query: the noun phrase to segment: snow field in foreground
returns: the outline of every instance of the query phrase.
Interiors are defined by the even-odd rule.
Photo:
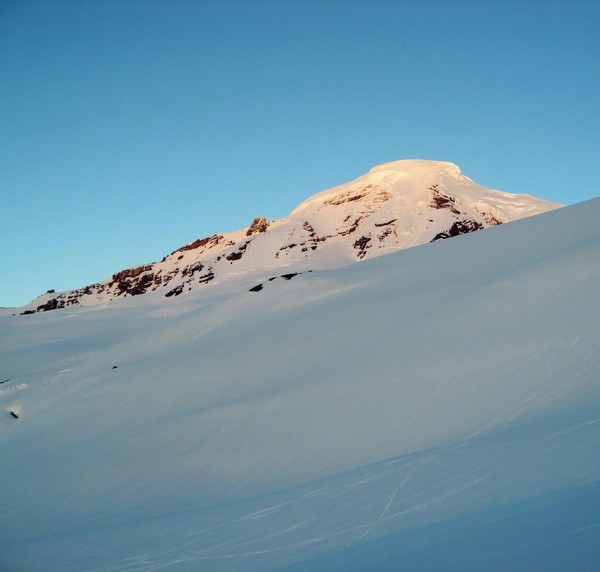
[[[243,291],[225,298],[198,297],[198,307],[166,300],[163,310],[141,304],[0,317],[1,383],[0,562],[7,570],[154,570],[163,568],[225,570],[469,569],[588,569],[600,554],[598,503],[600,409],[598,375],[600,241],[597,226],[600,201],[592,201],[525,220],[342,268],[266,282],[260,292]]]

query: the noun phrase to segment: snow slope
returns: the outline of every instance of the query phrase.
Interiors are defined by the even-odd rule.
[[[468,235],[398,252],[348,266],[257,282],[263,289],[230,291],[205,290],[158,304],[125,298],[111,304],[21,316],[0,316],[1,373],[0,386],[0,569],[17,571],[80,570],[591,570],[600,558],[600,383],[598,298],[600,294],[600,199]]]
[[[317,194],[300,204],[287,218],[271,222],[258,216],[250,226],[236,232],[219,234],[194,241],[156,262],[122,270],[103,282],[72,291],[57,293],[50,291],[25,307],[23,311],[45,311],[65,307],[100,304],[114,299],[155,293],[159,303],[164,296],[172,298],[218,285],[221,290],[233,284],[233,291],[239,288],[239,283],[262,279],[278,274],[314,269],[335,268],[367,258],[512,221],[556,208],[560,205],[525,195],[517,195],[489,189],[475,183],[463,175],[458,167],[450,163],[422,160],[404,160],[381,165],[353,181]]]

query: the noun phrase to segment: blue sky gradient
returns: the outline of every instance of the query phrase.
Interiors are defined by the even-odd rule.
[[[0,277],[0,306],[21,306],[48,289],[67,290],[103,280],[122,268],[156,260],[196,238],[247,226],[259,214],[281,219],[309,195],[359,176],[379,163],[406,158],[424,158],[456,162],[467,176],[486,186],[570,204],[598,196],[598,169],[600,154],[600,2],[505,2],[447,1],[391,2],[328,1],[164,2],[4,2],[0,3],[0,154],[0,207],[2,214]]]

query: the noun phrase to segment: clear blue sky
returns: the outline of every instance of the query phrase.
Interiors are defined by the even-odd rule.
[[[154,260],[199,237],[244,227],[257,215],[282,218],[307,196],[360,175],[376,164],[408,157],[455,161],[472,179],[486,186],[571,204],[600,195],[600,2],[371,1],[117,2],[4,1],[0,3],[0,256],[0,306],[23,305],[50,288],[65,290],[100,281],[122,268]]]

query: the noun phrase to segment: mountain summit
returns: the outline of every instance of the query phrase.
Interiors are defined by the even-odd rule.
[[[213,284],[243,280],[249,284],[282,271],[288,274],[307,270],[339,267],[364,259],[513,221],[557,208],[561,205],[530,196],[506,193],[481,186],[462,174],[460,168],[452,163],[424,160],[401,160],[380,165],[354,180],[316,194],[304,201],[286,218],[270,221],[263,216],[255,218],[249,226],[235,232],[218,234],[193,241],[166,256],[160,261],[121,270],[105,281],[79,289],[60,293],[49,291],[25,307],[25,312],[44,311],[76,305],[93,305],[121,297],[135,296],[152,292],[168,297],[177,296]]]

